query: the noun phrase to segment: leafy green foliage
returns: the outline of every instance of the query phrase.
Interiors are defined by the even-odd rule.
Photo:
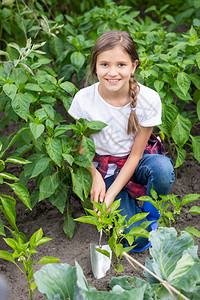
[[[150,239],[152,246],[150,249],[150,253],[153,259],[146,258],[146,267],[154,272],[156,275],[170,283],[173,286],[179,289],[183,294],[191,299],[197,299],[199,290],[198,286],[200,281],[200,263],[199,259],[197,255],[197,246],[194,246],[193,240],[188,233],[183,231],[180,236],[177,237],[177,231],[173,228],[160,228],[158,231],[150,233]],[[163,288],[159,290],[158,287],[161,284],[156,284],[155,280],[152,276],[147,273],[145,273],[150,283],[157,285],[157,290],[159,297],[164,293]]]
[[[130,33],[136,44],[141,64],[136,75],[138,81],[157,91],[161,98],[163,105],[162,125],[159,126],[160,136],[168,145],[169,154],[174,160],[175,168],[179,168],[184,162],[187,155],[191,155],[200,163],[200,137],[193,134],[193,128],[198,126],[200,118],[200,74],[199,5],[196,0],[186,2],[180,9],[181,13],[176,9],[176,15],[171,15],[172,7],[180,6],[176,3],[159,3],[155,2],[153,6],[149,5],[143,18],[134,1],[118,1],[104,0],[82,1],[78,7],[76,3],[67,3],[63,12],[63,5],[57,12],[57,0],[51,0],[45,3],[38,1],[22,1],[18,3],[11,0],[5,0],[0,5],[1,24],[0,37],[2,44],[0,68],[0,110],[4,117],[0,124],[0,130],[12,120],[18,123],[19,131],[11,141],[7,143],[4,136],[4,152],[16,142],[16,149],[12,156],[22,157],[28,152],[30,164],[26,165],[20,176],[20,182],[11,186],[16,189],[21,184],[26,184],[31,179],[35,180],[38,187],[31,198],[31,207],[45,198],[45,188],[48,184],[48,196],[51,203],[63,213],[65,208],[69,203],[70,196],[72,189],[81,200],[84,206],[88,198],[92,180],[89,170],[95,150],[94,145],[88,136],[101,130],[106,125],[80,120],[78,124],[66,124],[65,118],[59,114],[57,108],[61,104],[67,112],[71,104],[72,98],[78,90],[76,86],[84,83],[87,77],[89,58],[94,41],[104,32],[111,29],[125,30]],[[172,31],[175,26],[190,19],[194,18],[191,26],[181,34]],[[64,229],[71,237],[74,226],[71,216],[67,213],[65,220]],[[78,148],[81,141],[84,149],[84,154],[78,154]],[[66,113],[67,118],[71,120],[70,116]],[[90,76],[87,81],[92,82]],[[157,21],[152,20],[155,16]]]
[[[124,247],[122,242],[125,238],[131,246],[135,239],[137,243],[137,238],[141,236],[147,238],[148,238],[149,234],[145,229],[151,222],[144,221],[139,227],[133,227],[130,232],[125,234],[124,230],[129,227],[136,222],[145,218],[149,214],[143,213],[137,214],[132,217],[127,223],[126,216],[121,216],[119,208],[121,199],[120,199],[113,202],[110,207],[110,212],[108,212],[104,201],[101,206],[101,204],[94,202],[93,201],[93,205],[98,209],[98,212],[89,209],[85,209],[90,215],[77,218],[75,221],[92,224],[97,226],[98,232],[102,229],[105,234],[109,237],[108,244],[115,257],[115,262],[113,266],[117,274],[123,271],[123,267],[121,261],[124,251],[127,253],[136,246]],[[108,251],[99,249],[95,249],[99,252],[109,257],[110,259],[110,255]]]
[[[138,200],[151,202],[159,212],[160,213],[160,217],[158,221],[158,225],[164,227],[168,227],[175,226],[178,222],[181,217],[187,213],[200,214],[200,207],[198,206],[193,206],[187,211],[186,211],[184,206],[189,203],[190,203],[199,199],[200,195],[200,194],[189,194],[185,196],[184,196],[182,200],[180,200],[178,196],[173,194],[167,195],[160,195],[159,198],[157,194],[152,188],[151,191],[151,196],[153,197],[147,196],[145,196],[138,198]],[[192,227],[188,227],[184,230],[198,237],[200,237],[200,232],[196,229]],[[183,213],[183,209],[184,207],[184,211]]]
[[[77,124],[61,125],[66,122],[61,115],[56,111],[56,104],[57,98],[61,100],[67,110],[70,105],[72,96],[76,93],[77,89],[71,82],[63,82],[63,78],[57,81],[57,75],[53,72],[49,72],[49,69],[43,69],[44,65],[49,64],[51,60],[42,57],[44,53],[36,49],[42,45],[33,45],[30,38],[26,44],[26,48],[20,48],[17,44],[9,44],[19,52],[19,60],[9,60],[10,68],[6,68],[6,63],[0,66],[2,85],[2,90],[6,97],[4,103],[4,107],[9,107],[9,111],[6,112],[5,117],[8,121],[9,116],[17,121],[21,123],[21,128],[9,144],[9,137],[6,143],[4,153],[17,141],[17,148],[12,156],[22,156],[32,148],[32,154],[28,157],[29,165],[26,165],[20,176],[20,183],[9,184],[16,194],[21,195],[21,200],[31,209],[39,201],[50,198],[50,202],[58,208],[63,214],[65,206],[69,204],[71,189],[80,197],[83,202],[88,197],[92,182],[92,177],[88,169],[91,165],[95,152],[94,142],[86,136],[97,132],[107,125],[98,121],[89,123],[87,120],[79,120]],[[39,192],[34,194],[34,200],[31,204],[29,199],[28,206],[26,201],[27,195],[26,188],[21,184],[26,184],[30,178],[34,178],[39,187]],[[70,237],[72,237],[75,225],[72,216],[68,214],[65,219],[64,230]],[[81,142],[85,154],[79,154],[78,150]],[[72,138],[67,134],[70,131],[74,132]],[[62,189],[62,197],[59,195]],[[12,115],[9,114],[12,109]]]
[[[16,224],[16,213],[15,209],[16,201],[13,197],[5,194],[0,194],[0,208],[4,216],[8,222],[12,229],[4,225],[2,220],[0,218],[0,235],[4,235],[4,242],[15,252],[11,252],[0,250],[0,258],[11,262],[15,264],[26,277],[29,285],[29,289],[30,299],[34,299],[33,296],[33,292],[36,287],[34,281],[32,280],[33,276],[33,267],[37,265],[37,264],[57,262],[59,259],[51,257],[44,257],[40,259],[37,263],[32,258],[32,254],[38,253],[35,248],[50,241],[50,238],[43,237],[43,233],[42,229],[40,229],[32,235],[29,242],[26,241],[26,235],[20,232]],[[23,164],[25,165],[30,163],[30,161],[21,158],[15,157],[7,157],[6,161],[0,160],[0,184],[6,184],[11,187],[16,196],[31,210],[31,204],[29,192],[25,186],[17,182],[19,179],[13,175],[9,173],[2,172],[8,163]],[[5,229],[9,230],[13,237],[14,238],[6,238]],[[2,151],[2,144],[0,141],[0,153],[1,159],[6,150]],[[14,183],[9,183],[8,181],[14,181]]]
[[[34,291],[36,288],[35,282],[31,279],[33,279],[33,273],[34,275],[33,269],[36,265],[40,264],[44,264],[53,263],[59,261],[59,259],[52,257],[48,257],[46,256],[41,258],[37,263],[32,257],[33,254],[37,253],[36,248],[37,247],[50,241],[50,238],[43,237],[43,233],[42,229],[40,229],[32,235],[29,242],[26,241],[26,237],[23,233],[10,230],[14,238],[4,238],[4,240],[8,246],[14,250],[13,254],[7,251],[0,251],[0,258],[11,262],[15,264],[26,277],[28,282],[30,299],[34,299]]]
[[[74,268],[67,264],[51,264],[44,266],[38,271],[34,275],[38,290],[50,300],[56,296],[63,300],[67,298],[72,299],[80,299],[84,298],[89,299],[142,299],[173,299],[166,288],[152,276],[145,272],[149,282],[135,277],[124,276],[111,279],[110,283],[111,291],[98,291],[93,287],[89,287],[81,268],[76,261]],[[150,232],[150,240],[152,244],[150,251],[152,259],[146,258],[146,267],[159,277],[165,280],[174,287],[178,289],[184,296],[189,297],[184,299],[198,299],[198,295],[200,279],[200,262],[197,253],[197,246],[194,246],[193,240],[187,232],[183,232],[178,238],[175,228],[160,228],[159,230]],[[70,286],[67,285],[71,282]]]

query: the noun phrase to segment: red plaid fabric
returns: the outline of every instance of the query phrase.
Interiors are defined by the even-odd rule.
[[[97,169],[101,174],[104,179],[106,175],[108,168],[108,164],[116,164],[117,167],[115,171],[114,176],[116,178],[127,159],[128,157],[129,156],[118,157],[102,155],[95,154],[95,156],[93,160],[94,162],[98,162]],[[157,138],[154,134],[151,134],[151,135],[147,144],[144,151],[144,154],[158,154],[165,155],[165,150],[163,145]],[[134,177],[126,184],[124,188],[127,190],[131,198],[135,199],[142,196],[146,195],[146,186],[134,182]]]

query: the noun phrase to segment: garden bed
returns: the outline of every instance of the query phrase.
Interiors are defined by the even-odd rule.
[[[61,263],[67,263],[73,266],[76,260],[82,268],[89,285],[94,286],[99,290],[105,290],[109,289],[109,285],[110,279],[116,274],[112,268],[108,273],[106,277],[101,279],[96,280],[93,276],[91,269],[89,247],[91,242],[97,244],[99,235],[94,225],[79,223],[76,224],[74,237],[70,240],[63,231],[63,224],[64,216],[53,206],[46,199],[36,204],[32,211],[29,211],[19,199],[17,199],[16,212],[17,214],[16,219],[19,230],[25,233],[28,239],[32,234],[40,228],[42,228],[45,237],[49,237],[53,240],[37,248],[38,252],[34,257],[37,260],[44,256],[51,256],[59,258]],[[171,192],[180,196],[181,198],[185,195],[195,193],[200,193],[200,187],[199,183],[200,173],[200,165],[192,157],[188,157],[178,171],[178,177],[173,185]],[[4,276],[8,282],[10,294],[8,299],[23,300],[29,299],[28,292],[28,285],[25,278],[15,266],[10,262],[0,260],[0,271]],[[200,231],[199,215],[191,215],[189,214],[184,216],[178,224],[177,229],[183,229],[188,226],[193,226]],[[71,205],[74,218],[79,217],[85,213],[77,196],[73,195],[71,198]],[[133,276],[137,275],[132,267],[123,258],[124,272],[120,275],[128,275]],[[146,258],[149,254],[148,249],[140,253],[130,254],[140,262],[144,264]],[[14,169],[5,170],[19,176],[20,169],[15,164]],[[0,193],[10,193],[10,188],[1,185]],[[6,245],[1,236],[1,250],[10,250]],[[35,189],[34,181],[27,186],[31,192]],[[46,299],[38,291],[35,299]],[[189,203],[188,206],[196,205],[200,205],[200,201]],[[199,239],[195,239],[195,244],[200,245]],[[106,236],[103,241],[106,243]],[[40,264],[37,269],[41,268]]]

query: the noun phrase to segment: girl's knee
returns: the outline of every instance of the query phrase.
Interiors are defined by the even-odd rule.
[[[151,180],[152,182],[157,183],[157,185],[167,186],[172,184],[174,182],[175,176],[174,170],[173,163],[171,159],[165,156],[161,155],[156,155],[154,158],[154,160],[151,166],[150,174]]]

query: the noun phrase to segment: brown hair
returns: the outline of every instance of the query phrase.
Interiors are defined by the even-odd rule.
[[[121,46],[124,51],[129,54],[131,59],[133,63],[137,61],[137,68],[140,64],[139,59],[135,46],[135,45],[131,36],[128,32],[124,31],[111,30],[111,31],[106,32],[98,38],[94,46],[91,58],[90,72],[94,80],[96,73],[96,66],[97,58],[100,53],[104,51],[109,50],[117,46]],[[130,106],[135,109],[137,102],[137,96],[139,92],[139,87],[135,79],[135,76],[131,76],[129,86],[130,86],[129,90],[130,96]],[[134,110],[131,110],[129,118],[128,123],[127,133],[129,134],[133,133],[134,134],[138,132],[140,128],[137,116]]]

